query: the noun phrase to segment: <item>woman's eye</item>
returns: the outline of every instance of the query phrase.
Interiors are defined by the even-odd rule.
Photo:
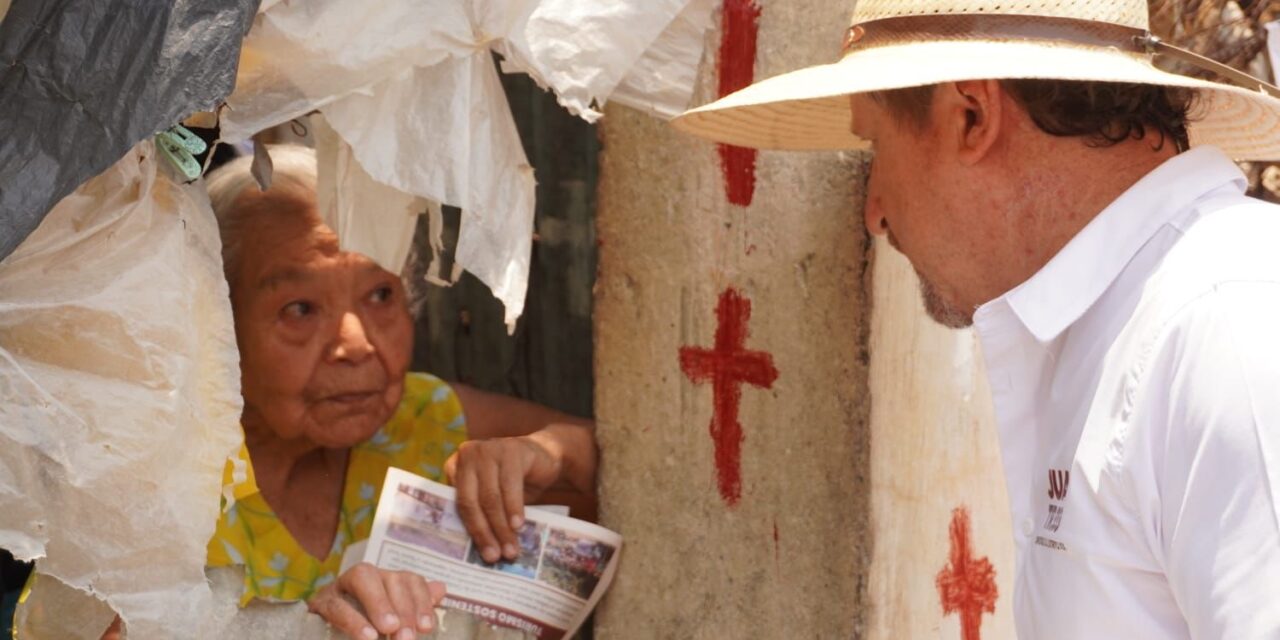
[[[281,309],[281,316],[287,319],[296,319],[305,317],[314,312],[314,307],[311,303],[304,301],[293,301]]]
[[[383,303],[388,301],[394,296],[394,289],[388,285],[377,287],[373,292],[370,293],[370,300],[376,303]]]

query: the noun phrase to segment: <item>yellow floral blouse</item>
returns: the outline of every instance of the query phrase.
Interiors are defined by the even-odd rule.
[[[411,373],[406,376],[405,391],[395,415],[373,436],[350,452],[337,533],[328,557],[315,559],[299,545],[259,493],[245,448],[239,452],[247,470],[246,479],[230,488],[234,501],[228,508],[226,504],[208,548],[209,566],[241,565],[245,567],[245,591],[240,604],[245,605],[254,598],[282,601],[304,600],[337,578],[343,553],[350,544],[367,539],[387,468],[395,467],[443,482],[443,463],[466,438],[465,419],[459,399],[446,382],[428,374]],[[233,464],[229,461],[223,483],[233,485]]]

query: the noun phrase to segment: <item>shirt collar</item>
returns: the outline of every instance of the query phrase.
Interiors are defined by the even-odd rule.
[[[1098,215],[1035,275],[997,300],[1004,300],[1034,337],[1042,343],[1050,342],[1083,316],[1103,294],[1131,260],[1158,230],[1202,196],[1222,186],[1234,183],[1242,194],[1247,187],[1247,180],[1236,165],[1217,148],[1207,146],[1196,148],[1172,158],[1141,179]]]

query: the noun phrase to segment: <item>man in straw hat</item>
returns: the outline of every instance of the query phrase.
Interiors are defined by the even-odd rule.
[[[1246,180],[1231,160],[1280,160],[1280,89],[1159,41],[1150,34],[1145,0],[859,0],[841,61],[766,80],[678,118],[676,128],[726,144],[775,149],[873,149],[876,155],[867,188],[866,225],[909,258],[920,277],[927,311],[950,327],[977,326],[994,395],[1018,550],[1013,608],[1022,639],[1280,638],[1280,208],[1245,197]],[[1222,84],[1162,71],[1152,64],[1162,56],[1217,73]]]

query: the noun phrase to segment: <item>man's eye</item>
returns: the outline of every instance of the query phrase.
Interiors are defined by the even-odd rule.
[[[390,285],[385,285],[375,289],[374,291],[370,293],[370,300],[376,303],[381,303],[389,301],[394,296],[394,290]]]
[[[287,319],[294,319],[306,317],[314,312],[314,306],[310,303],[306,301],[295,301],[286,305],[280,312],[281,316]]]

